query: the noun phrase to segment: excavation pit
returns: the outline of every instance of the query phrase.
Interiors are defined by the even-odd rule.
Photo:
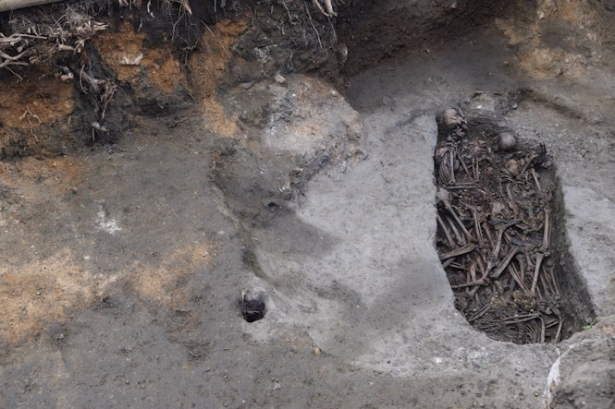
[[[438,207],[436,244],[439,256],[455,296],[455,305],[471,325],[496,340],[520,344],[535,343],[558,343],[580,330],[594,318],[589,294],[579,275],[569,251],[563,219],[564,210],[561,190],[554,165],[545,145],[530,146],[523,143],[508,130],[496,125],[490,119],[478,118],[467,121],[459,109],[447,109],[439,120],[438,141],[434,156]]]

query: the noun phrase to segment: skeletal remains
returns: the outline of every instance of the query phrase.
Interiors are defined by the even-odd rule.
[[[324,6],[324,10],[323,8],[319,1],[320,0],[312,0],[314,4],[318,9],[321,13],[328,17],[333,17],[337,15],[338,14],[334,12],[331,0],[323,0]]]
[[[540,171],[551,166],[544,145],[535,151],[517,148],[516,138],[509,133],[502,133],[494,138],[470,137],[466,121],[461,110],[450,108],[444,112],[443,121],[445,132],[435,151],[438,211],[437,218],[438,231],[437,244],[440,259],[456,297],[456,307],[463,312],[469,322],[495,339],[519,343],[548,342],[555,343],[561,341],[563,321],[559,308],[560,294],[553,263],[550,257],[551,241],[553,192],[540,184]]]

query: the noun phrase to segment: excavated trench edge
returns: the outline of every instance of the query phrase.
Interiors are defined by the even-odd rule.
[[[551,185],[554,196],[552,200],[552,220],[550,259],[554,267],[554,274],[559,285],[560,297],[558,301],[558,305],[563,323],[559,342],[568,338],[595,320],[596,316],[588,289],[582,277],[578,264],[572,255],[570,249],[570,240],[566,229],[564,195],[560,179],[557,175],[557,167],[553,164],[550,168],[537,171],[540,179]],[[494,120],[490,118],[473,118],[468,120],[470,128],[468,132],[470,137],[481,134],[483,138],[492,139],[502,132],[508,131],[495,124]],[[441,117],[438,121],[438,145],[443,141],[447,132]],[[456,305],[457,309],[469,320],[462,310]],[[488,334],[492,338],[499,341],[498,337]],[[473,322],[468,322],[480,331]],[[521,148],[527,150],[528,145]],[[434,245],[438,248],[437,241]],[[454,294],[456,289],[452,289]]]

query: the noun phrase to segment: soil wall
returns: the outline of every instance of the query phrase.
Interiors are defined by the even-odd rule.
[[[92,0],[87,2],[69,1],[47,6],[42,14],[36,7],[0,15],[0,32],[11,39],[14,46],[4,43],[5,56],[0,80],[7,91],[0,96],[0,156],[4,159],[34,155],[58,155],[85,145],[116,142],[133,124],[134,115],[163,116],[197,104],[207,118],[223,133],[225,115],[216,94],[220,90],[270,77],[277,73],[317,72],[330,78],[337,78],[343,62],[336,50],[337,39],[333,22],[313,5],[300,1],[267,1],[241,7],[235,2],[192,2],[187,9],[179,2],[113,2]]]

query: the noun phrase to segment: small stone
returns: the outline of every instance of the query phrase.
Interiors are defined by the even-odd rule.
[[[286,80],[284,76],[283,76],[279,73],[277,73],[274,78],[275,82],[279,84],[285,84],[286,82]]]
[[[461,347],[457,349],[451,354],[454,359],[461,362],[467,362],[467,352],[465,348]]]
[[[342,43],[339,43],[336,47],[336,54],[341,65],[343,66],[345,63],[348,57],[348,49],[346,45]]]

